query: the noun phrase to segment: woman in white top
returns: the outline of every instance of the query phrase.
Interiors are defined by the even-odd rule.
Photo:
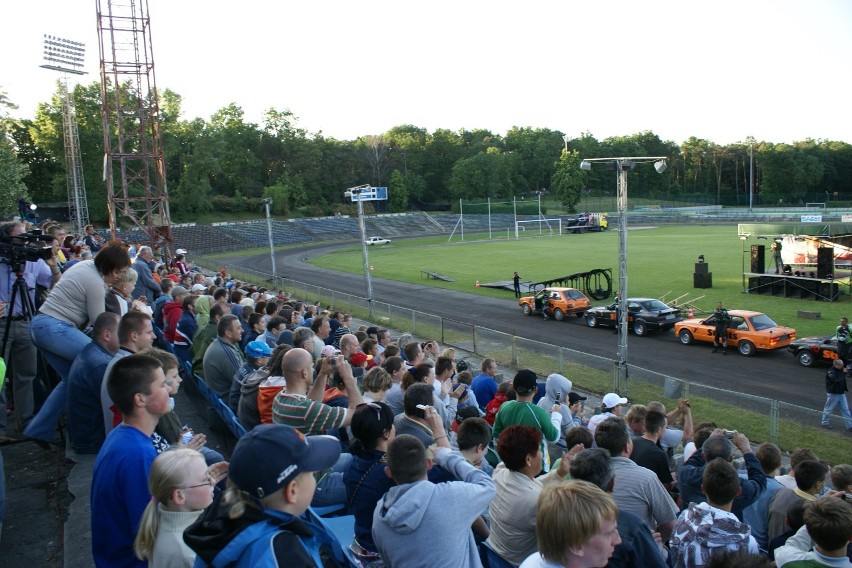
[[[134,545],[136,556],[141,560],[148,560],[149,567],[189,568],[193,566],[196,554],[183,542],[183,532],[212,501],[215,481],[201,453],[190,448],[176,448],[164,452],[157,457],[151,466],[148,485],[153,498],[144,511]]]
[[[543,476],[535,477],[540,473],[543,455],[541,447],[542,435],[541,431],[531,426],[511,425],[501,432],[496,448],[502,462],[494,471],[493,478],[496,488],[496,494],[489,506],[490,534],[486,542],[500,557],[514,566],[518,566],[528,556],[537,551],[536,528],[535,529],[537,499],[545,484],[560,483],[568,473],[571,459],[583,446],[569,453],[564,453],[559,469],[553,469]]]

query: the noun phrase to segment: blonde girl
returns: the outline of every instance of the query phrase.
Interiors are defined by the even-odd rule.
[[[175,448],[164,452],[157,457],[151,466],[148,484],[152,499],[145,509],[134,545],[136,556],[141,560],[148,560],[150,568],[165,567],[193,567],[196,554],[183,542],[183,532],[212,501],[216,475],[209,470],[202,453],[188,448]]]

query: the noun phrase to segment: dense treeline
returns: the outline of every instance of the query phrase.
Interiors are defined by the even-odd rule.
[[[268,110],[261,125],[247,122],[240,106],[231,103],[208,119],[181,120],[181,96],[166,89],[161,95],[160,106],[171,212],[174,220],[190,220],[199,213],[261,210],[260,198],[273,197],[275,214],[323,215],[352,208],[342,196],[345,188],[365,183],[389,186],[389,210],[402,212],[412,207],[450,205],[458,200],[501,199],[529,195],[543,190],[572,207],[582,194],[613,194],[615,187],[614,175],[601,166],[587,173],[578,169],[580,158],[619,156],[667,156],[669,169],[661,176],[650,167],[637,168],[630,176],[630,197],[738,205],[748,204],[749,150],[753,149],[755,202],[767,204],[852,200],[852,145],[842,142],[807,140],[788,145],[751,140],[725,147],[696,137],[679,144],[646,132],[599,141],[588,133],[565,143],[561,132],[544,128],[514,127],[503,135],[484,130],[428,130],[412,125],[400,125],[382,134],[366,135],[354,141],[343,141],[302,130],[290,110]],[[11,182],[18,176],[34,202],[65,201],[66,195],[61,107],[58,89],[51,102],[40,104],[33,119],[2,120],[6,134],[0,142],[0,180],[17,195],[21,190]],[[103,158],[99,83],[73,88],[90,216],[102,223],[106,214],[106,189],[101,179]],[[0,106],[12,106],[0,95]],[[4,158],[17,155],[17,163]]]

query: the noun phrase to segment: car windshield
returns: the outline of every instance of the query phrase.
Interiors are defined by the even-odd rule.
[[[757,331],[759,331],[772,328],[777,326],[776,322],[774,322],[771,318],[764,314],[758,314],[750,318],[751,326]]]
[[[655,311],[659,311],[669,309],[669,306],[659,300],[655,299],[641,302],[641,304],[645,310],[651,312]]]

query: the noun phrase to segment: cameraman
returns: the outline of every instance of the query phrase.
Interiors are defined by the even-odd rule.
[[[34,393],[33,386],[37,369],[37,351],[30,334],[30,321],[25,318],[20,293],[15,299],[12,307],[12,288],[17,277],[10,262],[12,260],[0,252],[0,346],[6,341],[6,349],[2,355],[9,366],[14,403],[15,416],[20,428],[31,419],[34,411]],[[46,288],[52,287],[61,276],[55,257],[51,256],[49,260],[26,261],[23,266],[23,277],[27,287],[27,295],[34,306],[36,284]],[[24,244],[25,241],[13,238],[25,233],[25,229],[22,223],[13,222],[0,225],[0,238],[7,243],[6,249]],[[0,437],[8,436],[5,392],[0,392]],[[6,329],[9,325],[9,335],[6,339]]]

